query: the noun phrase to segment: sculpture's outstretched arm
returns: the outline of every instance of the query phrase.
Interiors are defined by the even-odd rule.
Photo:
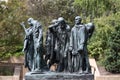
[[[26,30],[24,22],[21,22],[20,24],[23,28],[26,33]]]

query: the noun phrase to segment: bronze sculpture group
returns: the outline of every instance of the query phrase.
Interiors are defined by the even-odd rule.
[[[45,70],[49,70],[51,66],[52,65],[56,63],[57,65],[57,67],[56,72],[60,72],[81,73],[91,73],[91,68],[89,62],[87,46],[87,42],[90,37],[91,37],[94,30],[94,24],[92,23],[85,24],[81,23],[82,19],[80,16],[76,16],[75,19],[75,25],[74,25],[71,30],[70,27],[66,22],[63,17],[60,17],[57,19],[52,20],[51,24],[48,28],[47,33],[46,31],[45,47],[44,47],[45,49],[43,49],[43,32],[42,25],[38,21],[31,18],[28,19],[28,23],[30,26],[30,27],[26,29],[24,23],[20,23],[23,27],[25,32],[25,36],[24,43],[23,51],[25,54],[25,67],[26,67],[30,70],[28,71],[36,72],[34,71],[39,71],[41,72]],[[43,53],[44,50],[47,52]]]

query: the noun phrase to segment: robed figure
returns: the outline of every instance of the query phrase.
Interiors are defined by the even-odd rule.
[[[26,66],[29,70],[30,71],[41,71],[39,72],[46,70],[48,70],[47,66],[43,58],[43,32],[41,24],[36,20],[32,19],[34,18],[29,18],[28,21],[28,25],[29,23],[30,27],[26,29],[24,23],[21,23],[21,24],[25,31],[25,37],[23,51],[25,54],[25,68]]]
[[[40,24],[41,23],[36,20],[34,20],[34,23],[33,34],[34,48],[34,53],[33,64],[34,62],[33,66],[32,71],[38,71],[39,70],[40,71],[42,67],[40,66],[42,66],[41,63],[43,60],[42,61],[43,55],[43,50],[42,52],[43,48],[43,34],[42,25]]]
[[[21,23],[21,25],[23,28],[25,32],[25,36],[23,50],[22,50],[25,54],[25,63],[24,61],[25,67],[27,67],[29,70],[30,72],[32,70],[33,62],[34,46],[33,35],[33,26],[34,28],[33,24],[34,26],[33,21],[34,21],[33,18],[29,18],[28,20],[28,24],[31,26],[28,28],[25,27],[24,22]]]
[[[86,27],[81,23],[81,19],[82,20],[80,16],[76,16],[78,17],[75,17],[75,24],[71,31],[70,41],[70,45],[69,50],[71,51],[72,57],[72,70],[70,71],[75,72],[83,73],[83,71],[87,73],[88,73],[90,65],[89,64],[88,56],[87,47],[87,34]]]
[[[69,40],[70,30],[70,26],[67,24],[66,23],[63,17],[59,17],[61,18],[58,18],[59,26],[58,24],[57,34],[56,35],[57,39],[55,47],[56,53],[58,57],[59,58],[57,58],[59,62],[58,63],[57,71],[59,72],[66,71],[67,71],[68,63],[67,55],[69,46]]]
[[[57,30],[55,29],[58,27],[57,20],[55,19],[53,19],[50,26],[48,26],[48,29],[46,33],[46,38],[45,42],[46,52],[45,61],[47,62],[49,69],[51,66],[52,65],[55,63],[57,63],[57,59],[56,55],[57,57],[55,49],[56,39],[57,38],[56,35]]]

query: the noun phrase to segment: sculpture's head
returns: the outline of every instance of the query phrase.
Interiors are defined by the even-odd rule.
[[[58,22],[62,29],[63,28],[67,25],[66,24],[65,21],[63,17],[59,17],[58,20]]]
[[[32,22],[34,19],[33,18],[29,18],[28,20],[28,24],[32,26],[33,26]]]
[[[64,18],[63,17],[59,17],[58,20],[59,22],[63,22],[64,20]]]
[[[75,24],[78,24],[76,25],[81,24],[82,18],[80,16],[76,16],[75,19]]]

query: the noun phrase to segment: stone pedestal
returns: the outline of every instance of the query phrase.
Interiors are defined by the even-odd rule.
[[[94,80],[94,75],[92,74],[84,74],[70,73],[60,73],[50,72],[42,73],[38,73],[28,72],[27,74],[26,72],[25,79],[26,80]]]

